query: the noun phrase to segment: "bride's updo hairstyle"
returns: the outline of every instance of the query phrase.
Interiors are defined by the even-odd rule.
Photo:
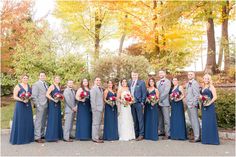
[[[125,81],[126,82],[126,86],[128,86],[127,81],[128,80],[124,78],[122,79],[121,79],[120,83],[121,87],[123,87],[122,83]]]

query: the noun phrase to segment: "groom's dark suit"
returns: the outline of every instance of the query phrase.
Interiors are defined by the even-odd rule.
[[[134,81],[130,80],[132,81],[129,81],[128,85],[132,95],[134,97],[135,101],[135,102],[131,107],[132,114],[134,122],[135,128],[135,133],[136,137],[140,136],[144,136],[144,124],[143,107],[144,103],[145,105],[147,91],[146,87],[145,82],[141,80]]]

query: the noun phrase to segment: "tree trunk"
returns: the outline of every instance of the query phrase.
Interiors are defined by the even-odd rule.
[[[157,21],[157,15],[155,14],[154,13],[153,18],[154,23],[153,30],[155,34],[155,44],[154,51],[157,55],[158,58],[160,53],[159,40],[159,34],[157,30],[156,31],[157,24],[156,19]],[[157,1],[155,0],[153,0],[153,9],[154,11],[157,7]]]
[[[230,67],[230,60],[229,47],[228,32],[228,26],[229,10],[229,1],[226,1],[226,3],[223,9],[224,21],[223,19],[222,28],[223,46],[224,52],[225,62],[224,71],[227,71]]]
[[[100,48],[100,33],[102,25],[102,20],[100,16],[100,12],[99,9],[95,11],[95,34],[94,38],[95,36],[94,40],[95,44],[94,61],[95,60],[99,58]]]
[[[229,55],[229,50],[228,33],[228,24],[229,8],[229,1],[225,1],[227,2],[222,6],[222,32],[220,45],[219,56],[218,63],[218,67],[221,68],[222,64],[222,59],[224,54],[225,60],[225,62],[224,71],[228,69],[230,65],[229,66],[230,62]]]
[[[124,32],[120,40],[119,51],[119,57],[121,54],[123,49],[123,45],[126,34]]]
[[[208,43],[207,56],[207,60],[205,69],[205,73],[214,74],[216,70],[216,55],[215,50],[216,52],[215,43],[214,26],[214,22],[212,17],[208,17],[207,22],[207,39]],[[212,13],[211,11],[210,16]]]

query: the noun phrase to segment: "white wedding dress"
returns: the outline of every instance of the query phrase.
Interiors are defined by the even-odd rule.
[[[130,106],[125,107],[122,103],[120,103],[119,108],[120,112],[118,118],[118,126],[119,140],[122,141],[128,141],[134,139],[135,139],[135,135],[134,124]],[[131,93],[128,90],[127,91],[123,91],[121,94],[121,100],[127,93]]]

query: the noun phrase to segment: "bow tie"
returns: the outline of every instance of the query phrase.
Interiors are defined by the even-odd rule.
[[[189,82],[190,87],[192,84],[192,82]]]
[[[161,80],[162,83],[166,81],[165,80]]]

